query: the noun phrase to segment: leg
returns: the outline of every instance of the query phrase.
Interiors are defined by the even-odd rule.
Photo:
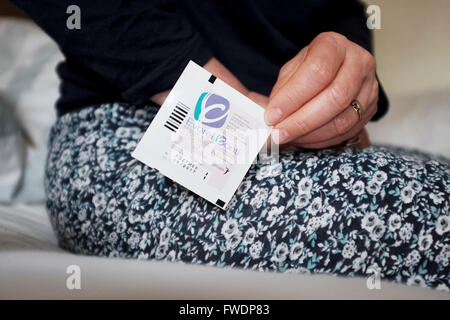
[[[60,118],[53,130],[47,170],[48,211],[62,247],[74,252],[93,255],[148,259],[160,259],[221,266],[230,266],[261,270],[292,271],[354,275],[366,275],[378,270],[383,278],[434,287],[449,288],[450,225],[450,167],[446,159],[432,159],[428,155],[399,149],[373,147],[360,151],[349,149],[343,151],[325,150],[310,152],[301,151],[283,153],[278,164],[252,166],[226,211],[219,209],[134,159],[130,155],[152,118],[156,109],[137,110],[133,107],[115,104],[82,110]]]

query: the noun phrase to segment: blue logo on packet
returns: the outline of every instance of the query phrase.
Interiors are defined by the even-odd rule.
[[[219,95],[213,93],[204,92],[200,96],[197,102],[194,112],[194,116],[195,120],[200,121],[205,125],[214,128],[220,128],[224,125],[228,115],[230,107],[229,101],[225,98]]]

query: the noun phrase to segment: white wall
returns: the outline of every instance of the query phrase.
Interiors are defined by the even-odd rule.
[[[425,93],[450,89],[450,0],[365,0],[366,4],[375,4],[381,7],[382,30],[374,30],[375,42],[375,51],[378,67],[378,73],[386,90],[390,96],[409,94],[419,95]]]
[[[418,149],[450,158],[450,21],[450,0],[364,0],[368,4],[380,5],[381,9],[381,30],[374,30],[375,42],[375,52],[378,74],[390,100],[390,109],[388,113],[381,121],[374,123],[369,123],[368,128],[372,142],[380,144],[388,144]]]

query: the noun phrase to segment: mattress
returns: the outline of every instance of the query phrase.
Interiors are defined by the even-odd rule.
[[[413,287],[382,281],[380,289],[368,289],[366,278],[346,278],[327,275],[317,275],[269,273],[262,272],[157,261],[145,261],[103,258],[74,255],[59,249],[43,205],[0,205],[0,299],[79,299],[102,298],[123,299],[450,299],[450,294],[428,289]],[[72,274],[69,266],[76,266],[80,272],[80,289],[68,289],[67,282]]]

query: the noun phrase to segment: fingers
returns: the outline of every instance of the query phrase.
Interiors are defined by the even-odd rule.
[[[280,130],[279,141],[280,144],[289,142],[297,138],[305,135],[319,128],[324,125],[346,109],[359,93],[368,74],[363,67],[363,61],[361,60],[359,50],[356,48],[348,50],[346,58],[336,77],[329,86],[312,99],[306,103],[287,118],[275,126]],[[371,77],[375,76],[373,71]]]
[[[371,144],[370,139],[368,133],[366,129],[363,129],[359,134],[359,138],[360,142],[358,146],[358,148],[363,149],[370,146]]]
[[[308,47],[304,47],[295,57],[290,60],[285,64],[283,66],[280,70],[277,80],[271,91],[269,99],[272,99],[278,92],[291,78],[295,73],[299,66],[303,63],[308,51]]]
[[[324,89],[333,81],[345,58],[347,48],[343,45],[344,37],[334,33],[323,33],[314,39],[309,46],[307,50],[296,58],[289,64],[282,68],[279,78],[270,99],[268,107],[265,114],[265,120],[270,125],[277,123],[290,115]]]
[[[317,129],[293,141],[298,144],[307,143],[309,144],[321,142],[329,140],[335,137],[343,136],[346,133],[359,123],[365,124],[371,119],[365,116],[373,113],[372,108],[376,108],[376,97],[374,94],[374,89],[378,87],[372,83],[377,79],[373,79],[365,82],[357,98],[357,99],[361,104],[364,111],[363,114],[363,118],[360,120],[357,112],[350,105],[342,112],[324,125]]]
[[[356,125],[350,130],[344,134],[340,136],[334,137],[328,140],[319,142],[309,143],[293,143],[295,146],[308,149],[318,149],[325,148],[338,145],[347,140],[355,136],[362,130],[369,119],[373,117],[377,109],[376,106],[370,106],[370,112],[366,113],[362,121]]]
[[[339,137],[344,135],[354,127],[358,125],[359,119],[357,112],[352,108],[354,107],[348,106],[345,110],[330,121],[321,127],[302,137],[292,140],[297,144],[309,144],[327,141],[335,137]]]

